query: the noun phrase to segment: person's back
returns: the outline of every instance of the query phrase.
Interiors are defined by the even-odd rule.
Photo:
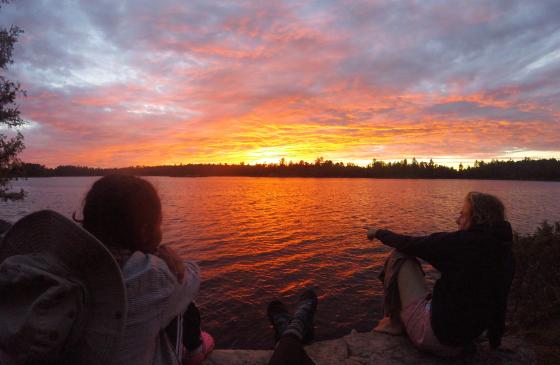
[[[198,268],[195,264],[187,262],[183,282],[179,283],[176,276],[169,269],[166,263],[157,256],[136,251],[127,258],[122,267],[122,271],[127,293],[128,303],[128,314],[123,339],[117,353],[116,364],[180,364],[175,354],[176,343],[172,344],[164,333],[165,329],[175,317],[185,311],[189,304],[196,296],[200,282]]]
[[[462,345],[467,343],[473,338],[477,337],[485,330],[489,329],[489,337],[494,337],[500,326],[500,315],[504,310],[507,295],[513,276],[513,255],[511,249],[512,232],[509,223],[504,222],[492,228],[483,226],[473,226],[467,230],[449,234],[447,251],[442,261],[435,260],[431,262],[441,273],[441,277],[436,283],[433,290],[432,311],[432,324],[436,333],[444,339],[447,344]]]
[[[115,364],[179,364],[183,361],[179,357],[184,343],[172,343],[166,333],[166,329],[175,318],[185,312],[198,293],[200,283],[199,270],[196,264],[182,261],[173,251],[165,246],[160,246],[162,213],[158,194],[150,183],[137,177],[121,175],[111,175],[102,178],[94,183],[84,201],[82,225],[105,244],[120,265],[126,287],[128,310],[124,334],[116,358]],[[200,346],[200,327],[194,340],[196,346]]]
[[[472,192],[467,195],[463,209],[457,221],[460,230],[453,232],[443,232],[421,237],[402,235],[383,229],[369,229],[368,239],[377,238],[405,255],[402,264],[403,269],[397,270],[399,296],[402,302],[399,316],[390,316],[382,320],[376,328],[379,332],[398,333],[402,323],[409,336],[418,347],[440,354],[453,355],[460,352],[461,347],[468,345],[486,330],[492,348],[498,347],[505,328],[505,315],[508,293],[513,278],[514,268],[513,254],[511,249],[513,236],[510,224],[505,220],[504,207],[499,199],[489,194]],[[418,262],[414,257],[425,260],[441,272],[441,278],[434,284],[433,293],[429,293]]]

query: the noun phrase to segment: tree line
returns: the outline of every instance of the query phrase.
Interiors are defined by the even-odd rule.
[[[16,191],[11,190],[10,182],[14,170],[21,164],[18,155],[24,148],[23,136],[20,129],[26,122],[21,118],[16,100],[18,96],[25,95],[25,92],[17,81],[10,80],[6,75],[7,70],[9,65],[13,63],[12,55],[14,47],[20,34],[24,31],[17,26],[13,25],[8,28],[4,27],[0,27],[0,200],[16,200],[24,198],[24,193],[22,190]],[[0,0],[0,10],[3,4],[7,4],[9,0]]]
[[[395,162],[386,162],[373,159],[371,163],[366,166],[361,166],[351,163],[334,162],[321,157],[312,162],[301,161],[292,163],[282,159],[277,163],[256,164],[252,165],[243,163],[233,164],[222,163],[200,164],[188,164],[153,166],[135,166],[120,168],[94,168],[82,166],[63,165],[53,168],[49,168],[39,164],[29,163],[23,163],[18,169],[14,171],[14,175],[21,177],[87,176],[101,176],[118,173],[145,176],[198,177],[215,176],[280,177],[337,177],[360,178],[407,178],[438,179],[500,179],[523,180],[545,180],[560,181],[560,159],[526,159],[519,161],[510,160],[475,161],[474,165],[464,168],[461,163],[457,169],[450,167],[436,164],[431,160],[427,162],[418,162],[414,157],[411,162],[406,159]]]

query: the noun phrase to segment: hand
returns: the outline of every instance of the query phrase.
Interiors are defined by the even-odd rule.
[[[180,257],[174,250],[167,246],[161,244],[156,250],[155,255],[160,258],[165,262],[172,273],[176,276],[179,283],[183,283],[185,272],[185,266],[182,259]]]
[[[367,229],[367,239],[371,241],[374,239],[378,230],[377,228],[370,226],[364,226],[365,229]]]

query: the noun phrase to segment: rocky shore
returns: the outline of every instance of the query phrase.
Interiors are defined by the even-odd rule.
[[[353,330],[350,334],[338,339],[316,342],[306,347],[307,354],[313,358],[317,365],[355,365],[416,364],[421,365],[444,364],[536,364],[536,358],[535,353],[529,345],[521,339],[513,337],[505,337],[499,350],[491,351],[486,340],[477,344],[477,351],[454,359],[439,358],[422,352],[414,348],[405,336],[392,336],[373,332],[359,333]],[[204,365],[266,365],[271,356],[272,350],[215,350],[206,361]]]

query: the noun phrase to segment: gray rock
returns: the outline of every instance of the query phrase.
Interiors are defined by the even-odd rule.
[[[360,333],[353,330],[350,334],[338,339],[318,342],[306,347],[307,354],[319,365],[394,365],[411,364],[428,365],[451,364],[502,364],[523,365],[536,363],[536,356],[533,350],[523,341],[514,337],[505,337],[499,350],[492,351],[486,341],[478,343],[476,353],[464,355],[458,358],[440,358],[420,351],[413,347],[405,336],[392,336],[374,332]],[[267,365],[273,350],[215,350],[206,361],[204,365]]]
[[[309,356],[315,361],[317,365],[322,364],[344,364],[349,357],[348,349],[347,345],[344,340],[336,339],[332,340],[317,342],[312,344],[306,347],[306,351]]]
[[[203,365],[246,365],[267,364],[272,354],[272,350],[214,350],[206,360]]]

